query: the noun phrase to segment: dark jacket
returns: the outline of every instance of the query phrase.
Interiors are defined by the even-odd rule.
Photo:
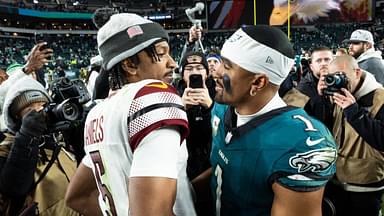
[[[0,211],[1,215],[5,215],[4,213],[11,215],[14,215],[22,209],[26,197],[29,193],[34,182],[34,173],[35,173],[38,160],[39,141],[37,140],[17,132],[15,136],[8,134],[6,138],[0,143],[0,192],[1,196],[0,198],[1,202]]]
[[[210,167],[209,156],[210,158],[211,143],[212,139],[211,114],[211,110],[214,103],[210,107],[206,109],[201,106],[197,106],[190,108],[186,110],[190,131],[190,133],[186,140],[187,147],[189,156],[187,166],[187,174],[191,181],[193,179]],[[209,77],[206,81],[206,85],[209,91],[210,96],[213,100],[215,92],[214,80]],[[179,93],[179,95],[183,95],[184,91],[186,87],[184,81],[180,80],[176,87]],[[196,116],[197,117],[202,117],[202,120],[197,120]]]
[[[319,80],[314,76],[312,72],[307,72],[304,77],[303,76],[296,88],[302,93],[306,95],[311,98],[318,95],[317,89],[317,85]]]

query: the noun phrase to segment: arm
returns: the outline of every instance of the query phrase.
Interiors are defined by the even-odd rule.
[[[184,55],[188,52],[197,50],[199,46],[196,42],[197,41],[202,38],[202,29],[200,28],[196,28],[196,26],[192,26],[189,30],[189,34],[185,44],[182,51],[180,59],[183,59]]]
[[[14,141],[7,159],[1,170],[0,183],[0,190],[6,195],[10,197],[20,197],[25,195],[30,192],[34,179],[34,175],[38,158],[38,146],[40,143],[37,138],[42,136],[47,129],[47,124],[43,111],[38,112],[33,110],[27,113],[22,117],[20,130],[16,134]]]
[[[34,181],[34,174],[38,158],[38,143],[35,142],[32,137],[29,137],[20,133],[17,133],[8,156],[7,158],[1,157],[0,162],[0,167],[1,171],[0,176],[0,192],[9,197],[21,197],[26,196],[30,190],[32,185]]]
[[[353,95],[346,89],[343,88],[342,90],[344,94],[335,93],[333,97],[336,104],[342,108],[345,116],[348,122],[363,139],[370,145],[374,148],[383,151],[384,149],[383,143],[384,139],[384,109],[382,106],[374,118],[370,117],[367,111],[360,107]]]
[[[129,181],[129,194],[130,210],[130,214],[135,215],[154,215],[165,216],[174,215],[172,210],[176,197],[177,180],[172,178],[150,177],[131,177]]]
[[[211,196],[210,182],[212,170],[212,168],[209,168],[191,181],[191,183],[194,189],[197,202],[203,202],[209,200],[209,199]]]
[[[286,188],[282,186],[277,183],[273,183],[272,188],[274,193],[274,197],[271,214],[273,216],[295,216],[299,215],[314,216],[321,216],[322,214],[321,208],[324,189],[324,187],[318,190],[309,192],[297,192]]]
[[[98,202],[98,196],[99,192],[98,192],[95,180],[91,168],[85,166],[82,162],[76,171],[74,176],[72,178],[66,192],[65,199],[66,205],[76,211],[84,215],[90,215],[94,216],[98,215],[102,215]]]
[[[135,215],[154,215],[165,216],[174,215],[172,209],[175,202],[177,189],[178,168],[177,166],[180,148],[180,134],[172,127],[165,128],[161,128],[153,131],[144,138],[134,152],[132,164],[129,181],[129,187],[128,191],[130,214]]]
[[[348,122],[361,137],[371,146],[376,149],[380,151],[384,151],[384,107],[381,107],[378,113],[375,118],[371,118],[366,111],[359,107],[357,103],[355,103],[345,109],[344,112],[346,118]]]

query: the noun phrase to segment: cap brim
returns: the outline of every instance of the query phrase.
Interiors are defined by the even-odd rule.
[[[346,39],[341,42],[346,43],[360,42],[367,42],[369,41],[358,40],[354,40]]]
[[[354,40],[346,39],[342,41],[344,42],[342,43],[346,43],[359,42],[365,42],[360,40]]]

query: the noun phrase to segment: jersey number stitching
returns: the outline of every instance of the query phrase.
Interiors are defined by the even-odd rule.
[[[218,164],[215,169],[215,174],[217,182],[216,195],[216,216],[220,216],[221,203],[221,199],[222,189],[221,190],[222,182],[222,170],[220,166]]]
[[[114,203],[112,196],[110,192],[106,186],[102,181],[101,176],[105,174],[104,166],[102,162],[101,156],[99,151],[91,151],[90,154],[95,170],[95,175],[99,191],[102,195],[102,197],[103,201],[109,205],[110,213],[106,211],[107,215],[113,214],[112,215],[112,216],[116,216],[117,215]]]

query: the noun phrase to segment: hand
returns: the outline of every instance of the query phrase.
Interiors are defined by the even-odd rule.
[[[322,96],[323,94],[324,89],[328,88],[327,87],[326,83],[325,82],[325,78],[326,74],[325,73],[321,75],[319,79],[319,81],[317,86],[317,90],[319,95]]]
[[[38,137],[42,135],[47,129],[47,125],[45,116],[43,111],[38,112],[34,110],[31,110],[23,116],[22,121],[20,132],[21,133],[28,136],[34,137]]]
[[[341,90],[343,91],[344,95],[338,93],[334,93],[332,97],[335,103],[343,109],[344,109],[355,103],[356,103],[356,99],[354,97],[347,89],[343,88]]]
[[[53,50],[48,48],[43,50],[40,50],[41,47],[47,44],[45,41],[34,46],[29,54],[27,58],[27,62],[24,68],[24,72],[25,70],[26,74],[29,74],[40,69],[48,62],[48,58],[52,56],[53,54]]]
[[[188,94],[189,94],[189,98],[190,97],[200,105],[204,107],[206,109],[210,107],[213,101],[212,100],[210,97],[209,93],[207,88],[194,88],[196,89],[191,89]]]
[[[193,106],[198,105],[199,105],[198,101],[192,97],[191,98],[190,93],[193,89],[188,87],[187,88],[186,87],[182,96],[182,102],[185,108],[188,109]]]
[[[194,25],[189,29],[189,33],[188,42],[190,43],[194,42],[200,39],[201,39],[202,35],[202,28],[197,28],[196,25]]]

